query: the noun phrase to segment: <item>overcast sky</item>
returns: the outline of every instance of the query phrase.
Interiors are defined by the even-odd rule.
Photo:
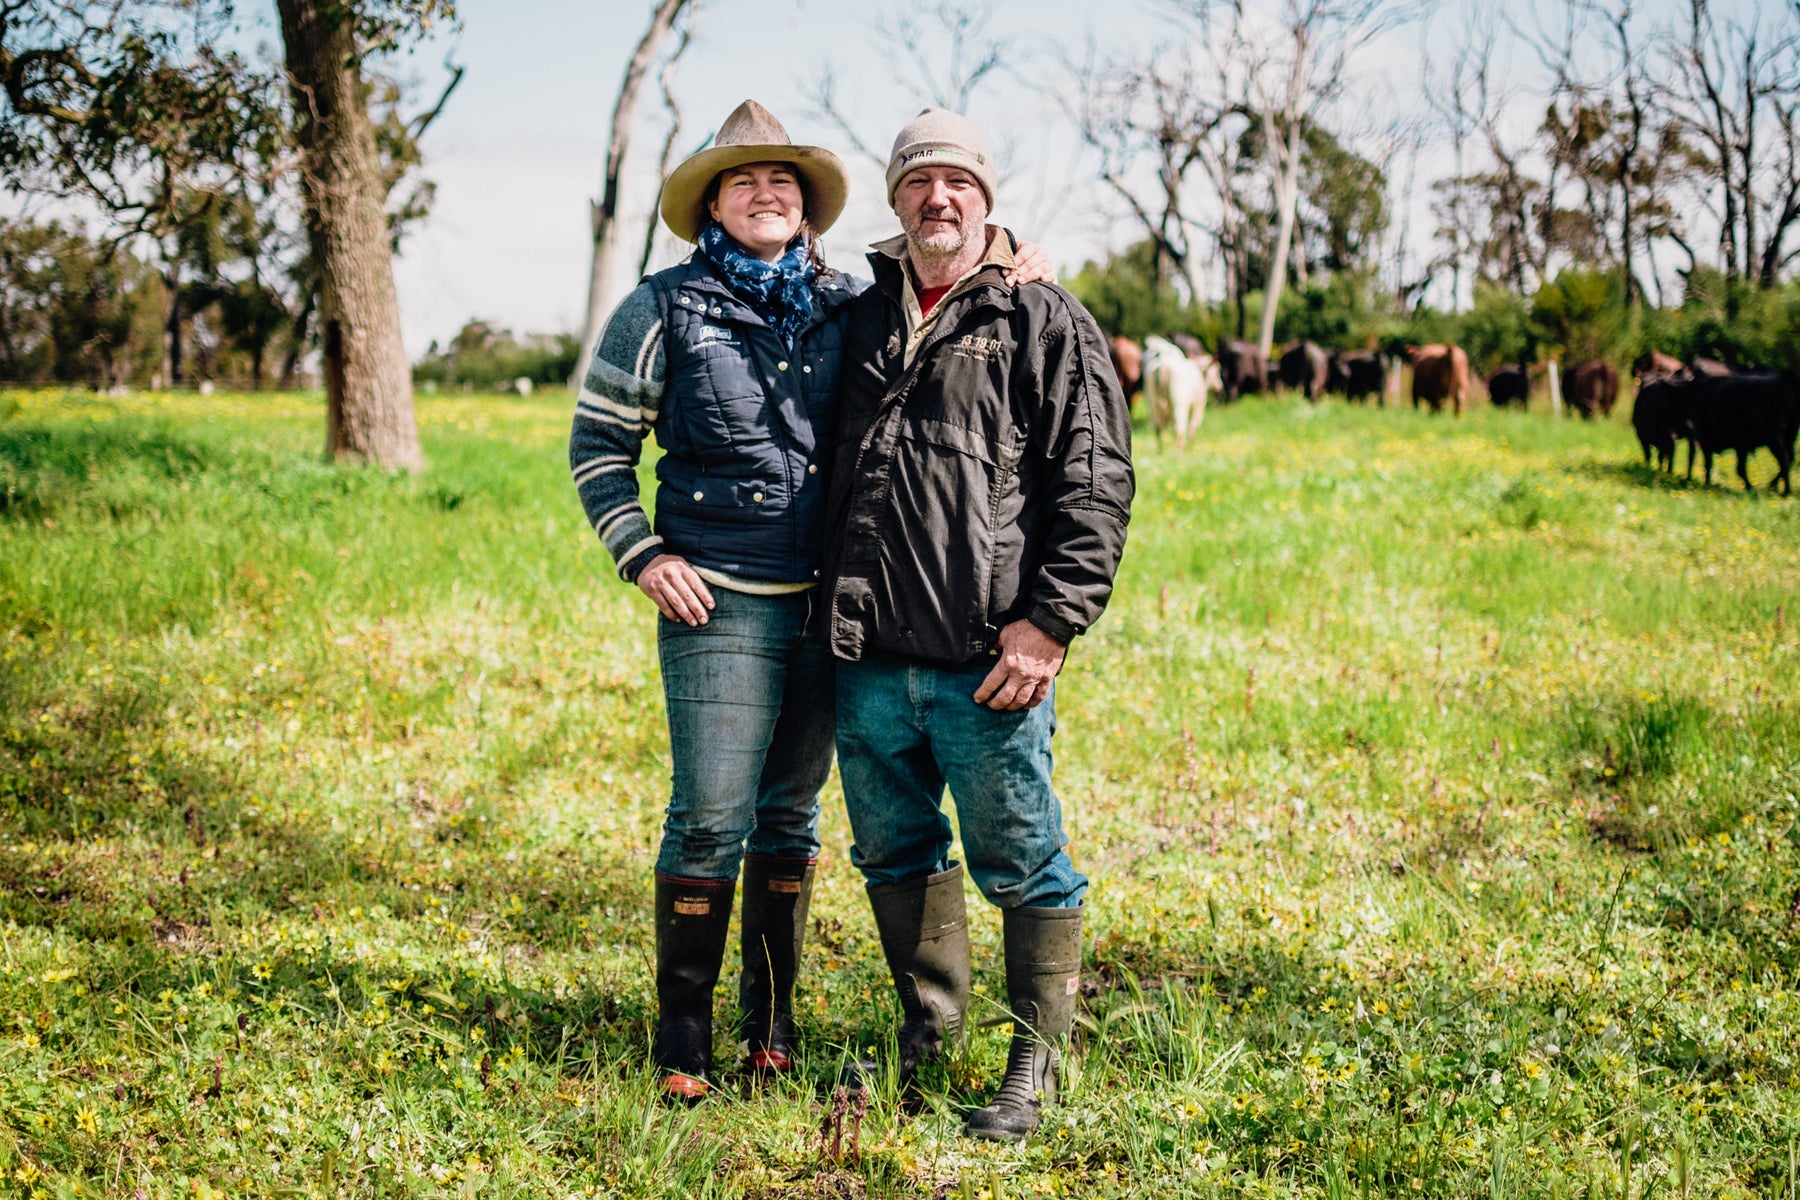
[[[647,21],[651,0],[458,0],[461,36],[428,44],[400,64],[428,94],[440,83],[446,53],[467,68],[466,78],[424,140],[425,171],[439,189],[432,216],[404,245],[397,269],[408,348],[417,357],[432,339],[445,340],[471,318],[486,319],[522,333],[579,329],[588,269],[588,206],[600,178],[611,108],[627,58]],[[844,100],[867,141],[885,151],[895,131],[920,108],[920,98],[902,46],[880,44],[872,27],[878,19],[927,6],[884,0],[703,0],[695,42],[681,61],[674,85],[685,116],[681,152],[695,149],[739,101],[751,96],[775,111],[796,140],[824,145],[843,155],[853,171],[850,206],[824,243],[832,262],[856,270],[865,244],[898,228],[882,202],[881,175],[813,110],[813,84],[825,63],[836,65]],[[993,27],[1031,53],[1023,70],[984,86],[970,110],[997,142],[1010,145],[1015,166],[998,195],[995,217],[1041,243],[1064,271],[1140,238],[1096,182],[1053,97],[1070,83],[1059,59],[1081,56],[1090,39],[1104,51],[1142,55],[1184,36],[1164,0],[996,0]],[[1374,125],[1420,107],[1419,46],[1453,43],[1469,0],[1448,0],[1430,19],[1390,34],[1359,60],[1355,107],[1343,119]],[[645,88],[627,186],[629,276],[656,191],[655,163],[666,125],[655,82]],[[1426,185],[1448,169],[1439,153],[1421,165],[1415,189],[1413,241],[1422,249],[1430,234]],[[1508,71],[1519,80],[1533,69],[1528,53],[1510,46]],[[675,261],[681,249],[664,234],[653,268]],[[262,39],[276,41],[272,11],[260,19]],[[1541,111],[1542,99],[1521,103],[1521,120]]]

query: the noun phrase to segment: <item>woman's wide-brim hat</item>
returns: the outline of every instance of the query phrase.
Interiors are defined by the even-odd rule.
[[[694,243],[709,216],[704,196],[715,175],[733,167],[765,161],[792,163],[803,178],[808,201],[808,218],[813,233],[822,233],[839,217],[847,200],[848,176],[842,163],[834,153],[818,147],[795,145],[774,115],[754,100],[746,100],[728,116],[710,145],[679,163],[664,182],[659,212],[665,224],[679,238]]]

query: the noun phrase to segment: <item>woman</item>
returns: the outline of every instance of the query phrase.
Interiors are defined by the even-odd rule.
[[[843,164],[827,150],[792,144],[778,120],[752,100],[728,116],[712,145],[678,164],[665,181],[660,213],[670,231],[699,247],[689,260],[645,279],[610,317],[588,370],[570,437],[570,466],[588,518],[626,578],[655,602],[673,764],[672,787],[655,874],[658,1021],[653,1054],[667,1095],[692,1102],[711,1090],[712,994],[719,977],[739,863],[744,879],[740,996],[751,1069],[777,1073],[793,1066],[792,996],[818,850],[816,797],[830,770],[834,734],[832,659],[812,620],[842,329],[838,314],[860,286],[826,267],[814,240],[841,214],[848,188]],[[654,529],[639,502],[635,469],[644,438],[653,428],[661,448]],[[1020,277],[1049,278],[1043,258],[1027,246]]]

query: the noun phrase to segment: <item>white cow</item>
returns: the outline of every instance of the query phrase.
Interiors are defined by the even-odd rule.
[[[1206,363],[1190,359],[1178,346],[1161,337],[1151,336],[1144,341],[1142,385],[1150,421],[1157,434],[1159,445],[1165,430],[1172,433],[1178,448],[1184,447],[1187,436],[1196,431],[1204,418],[1209,376],[1216,382],[1218,375],[1217,364],[1208,356],[1200,356]]]

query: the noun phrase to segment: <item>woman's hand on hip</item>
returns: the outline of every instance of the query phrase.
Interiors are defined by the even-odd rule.
[[[666,618],[693,626],[705,625],[708,621],[708,610],[714,607],[714,600],[706,584],[685,559],[674,554],[661,554],[652,559],[637,576],[636,585],[651,599]]]

